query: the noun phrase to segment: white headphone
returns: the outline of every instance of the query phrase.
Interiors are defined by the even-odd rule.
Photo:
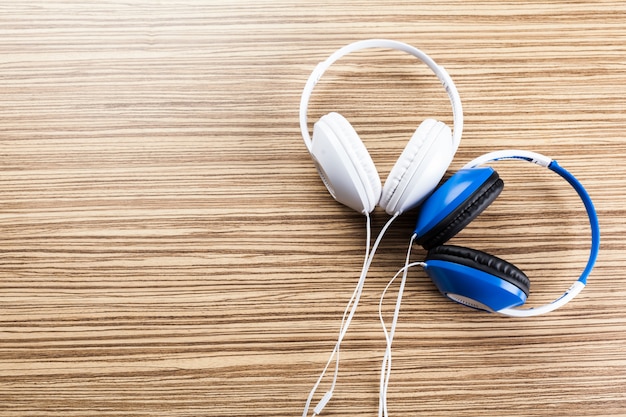
[[[338,50],[316,66],[305,85],[300,104],[300,125],[303,139],[323,181],[332,196],[339,202],[363,214],[371,213],[378,203],[389,215],[397,215],[418,205],[435,189],[449,166],[460,143],[463,126],[463,116],[460,98],[455,85],[445,70],[419,49],[398,41],[378,39],[353,42]],[[434,72],[448,93],[452,105],[454,129],[453,134],[447,124],[428,118],[420,124],[392,169],[383,187],[375,165],[365,146],[350,123],[340,114],[333,112],[325,115],[314,124],[312,140],[307,125],[308,104],[314,88],[326,70],[342,56],[367,48],[391,48],[409,53],[423,62]]]

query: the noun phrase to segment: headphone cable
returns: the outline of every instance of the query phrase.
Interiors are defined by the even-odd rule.
[[[405,264],[391,279],[383,291],[379,303],[379,318],[385,335],[386,343],[386,348],[381,368],[379,399],[379,417],[388,417],[387,400],[387,394],[392,366],[392,343],[394,338],[403,295],[409,268],[415,266],[424,266],[424,262],[418,262],[410,263],[410,256],[413,243],[417,236],[415,233],[411,238],[407,252]],[[385,296],[391,285],[402,272],[402,276],[398,292],[392,321],[389,332],[384,320],[382,309]]]
[[[364,262],[360,276],[354,291],[344,311],[337,341],[325,367],[310,392],[305,405],[302,416],[307,417],[308,413],[313,397],[330,365],[335,357],[335,366],[333,378],[329,391],[326,392],[314,409],[313,417],[318,416],[332,397],[337,381],[339,365],[339,357],[340,345],[348,330],[350,324],[358,306],[366,278],[375,253],[383,237],[387,230],[400,213],[395,214],[388,220],[379,233],[370,251],[371,233],[371,219],[368,212],[366,214],[366,249]]]

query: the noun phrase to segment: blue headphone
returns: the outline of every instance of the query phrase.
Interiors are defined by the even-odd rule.
[[[599,222],[591,199],[581,183],[570,173],[548,157],[532,152],[516,150],[491,152],[469,163],[440,186],[422,205],[415,229],[414,241],[429,251],[422,266],[442,294],[454,301],[478,309],[516,317],[529,317],[553,311],[573,299],[584,287],[598,255],[600,242]],[[493,168],[481,165],[489,162],[508,159],[521,160],[534,163],[547,168],[561,176],[575,189],[585,206],[591,228],[591,249],[586,267],[576,282],[562,295],[552,302],[536,308],[524,309],[515,308],[524,304],[529,294],[530,280],[521,270],[511,263],[490,254],[474,249],[444,244],[464,228],[493,202],[503,189],[504,183]]]

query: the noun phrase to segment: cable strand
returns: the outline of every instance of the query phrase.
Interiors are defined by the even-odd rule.
[[[377,249],[384,235],[393,222],[399,215],[399,213],[391,217],[382,228],[370,250],[371,232],[371,220],[369,214],[366,214],[366,226],[367,230],[366,247],[366,254],[360,276],[354,291],[344,311],[337,341],[327,363],[311,391],[307,399],[302,416],[307,417],[312,400],[327,370],[335,357],[335,367],[333,379],[330,389],[326,393],[314,409],[314,415],[319,415],[332,396],[336,385],[338,375],[340,346],[346,334],[357,309],[368,272]]]
[[[388,417],[387,398],[387,394],[392,366],[392,344],[395,334],[403,295],[409,268],[418,265],[424,266],[424,262],[418,262],[410,263],[411,250],[417,235],[413,235],[410,240],[405,260],[405,264],[389,281],[382,294],[379,303],[379,318],[385,335],[386,343],[386,348],[381,367],[381,371],[379,393],[379,417]],[[396,302],[390,329],[388,331],[383,315],[382,309],[385,296],[387,292],[396,279],[401,273],[402,275],[400,286],[397,295]]]

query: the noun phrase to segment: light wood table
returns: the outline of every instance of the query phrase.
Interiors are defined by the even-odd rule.
[[[301,140],[297,108],[304,83],[317,63],[350,41],[378,37],[404,41],[424,50],[449,71],[461,94],[465,116],[465,133],[450,174],[478,155],[495,149],[522,148],[552,156],[584,183],[596,204],[602,229],[602,251],[585,291],[561,310],[532,319],[512,319],[467,309],[443,298],[421,269],[411,269],[396,335],[389,398],[391,416],[626,416],[626,271],[624,233],[626,197],[626,4],[618,1],[576,2],[426,1],[422,2],[140,1],[7,1],[0,3],[0,416],[297,416],[336,339],[342,313],[357,280],[365,247],[365,217],[335,202],[326,191]],[[562,292],[581,273],[589,246],[589,230],[580,200],[558,176],[529,164],[503,162],[494,165],[507,185],[499,200],[453,241],[499,255],[524,269],[533,282],[529,306],[545,302]],[[452,124],[448,98],[430,71],[408,55],[388,50],[369,50],[341,59],[318,84],[310,106],[310,121],[336,110],[351,120],[375,160],[383,181],[419,122],[430,116]],[[322,415],[375,415],[378,408],[378,378],[385,340],[377,317],[380,292],[403,262],[417,214],[412,210],[393,222],[375,257],[354,322],[342,346],[342,361],[336,394]],[[376,235],[389,217],[378,208],[372,217]],[[395,286],[382,309],[389,320]],[[421,260],[425,251],[415,247],[411,258]],[[329,387],[326,379],[316,399]]]

